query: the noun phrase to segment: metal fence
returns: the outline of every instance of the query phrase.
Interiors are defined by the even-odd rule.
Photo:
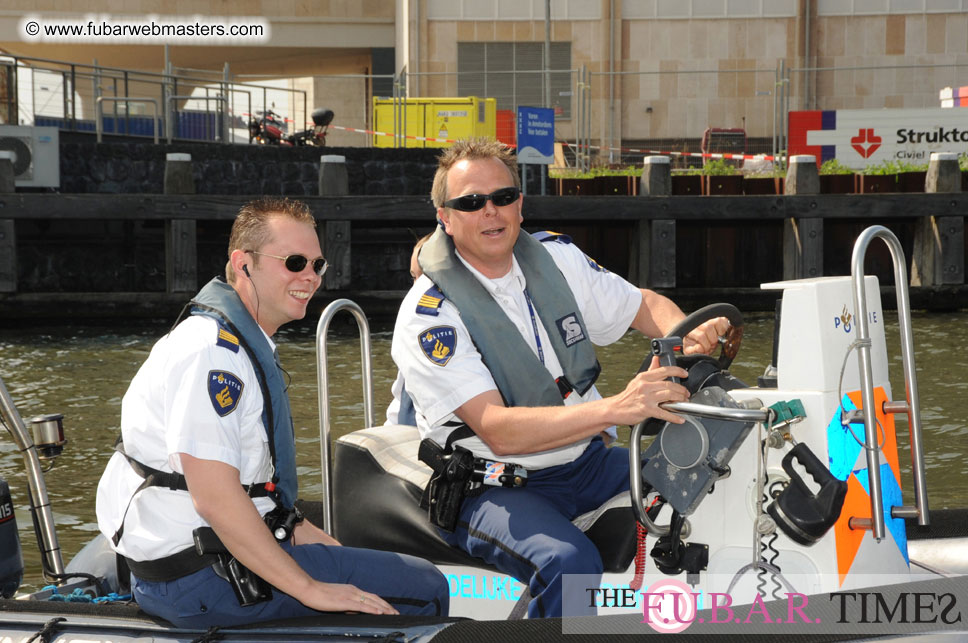
[[[0,59],[0,121],[55,124],[70,130],[94,129],[96,98],[104,97],[103,131],[151,136],[150,98],[157,101],[163,132],[170,136],[234,142],[248,142],[247,121],[270,109],[285,115],[293,127],[304,128],[313,107],[325,106],[337,113],[329,137],[330,145],[369,146],[381,137],[389,137],[392,147],[446,145],[446,139],[412,129],[406,98],[481,96],[497,100],[497,138],[513,146],[516,142],[516,115],[518,106],[553,107],[556,115],[555,138],[562,143],[559,161],[585,169],[594,165],[639,165],[643,155],[658,153],[672,155],[677,167],[703,164],[703,133],[708,130],[745,132],[740,153],[766,156],[782,163],[787,147],[787,114],[792,110],[816,110],[939,107],[939,89],[968,84],[968,63],[848,67],[791,67],[779,59],[773,67],[736,65],[735,69],[689,68],[684,62],[669,69],[595,71],[584,65],[573,69],[520,69],[514,70],[318,76],[285,86],[249,83],[225,69],[219,73],[169,68],[165,73],[151,73],[27,58]],[[391,98],[395,107],[391,125],[376,129],[373,108],[373,97]]]
[[[587,144],[592,164],[639,164],[643,154],[658,152],[672,155],[679,165],[700,165],[702,136],[706,128],[741,129],[746,133],[745,151],[746,155],[767,155],[783,166],[788,145],[788,115],[790,111],[894,108],[919,109],[940,107],[939,93],[942,88],[968,85],[968,63],[891,65],[847,67],[789,67],[784,60],[778,60],[774,68],[726,69],[678,69],[631,72],[592,72],[583,76],[590,79],[590,108],[580,111],[577,138],[579,145]],[[580,72],[577,95],[584,95]]]
[[[461,96],[465,87],[479,87],[498,104],[498,139],[513,145],[516,113],[519,106],[547,106],[534,99],[550,86],[549,106],[556,112],[556,140],[563,142],[565,162],[584,169],[599,164],[624,165],[641,163],[642,154],[659,153],[675,155],[679,165],[701,164],[701,140],[706,128],[747,130],[748,138],[740,153],[774,155],[782,145],[785,122],[783,112],[789,80],[780,80],[781,69],[683,70],[632,72],[593,72],[586,65],[573,70],[524,71],[402,74],[394,78],[394,100],[399,102],[400,114],[394,121],[400,146],[413,145],[405,140],[414,133],[406,131],[405,98],[418,88],[422,96]],[[502,112],[510,119],[509,130],[502,131]]]
[[[675,69],[628,72],[593,72],[585,74],[589,81],[589,108],[581,114],[588,121],[582,124],[593,162],[605,164],[640,163],[643,154],[670,154],[680,166],[701,165],[703,135],[706,130],[746,132],[741,145],[725,150],[707,144],[707,150],[753,155],[760,154],[774,155],[781,147],[785,129],[784,110],[786,84],[780,80],[780,69],[739,69],[731,70]],[[601,141],[596,150],[592,141]]]
[[[177,138],[223,142],[249,142],[248,121],[253,118],[261,118],[266,110],[278,110],[292,115],[291,121],[301,127],[308,121],[309,109],[305,91],[268,85],[239,82],[231,77],[227,68],[220,74],[199,70],[168,68],[165,73],[154,73],[36,58],[7,57],[0,61],[0,121],[8,124],[47,125],[70,131],[96,131],[100,120],[103,132],[139,136],[152,136],[156,127],[169,139]]]

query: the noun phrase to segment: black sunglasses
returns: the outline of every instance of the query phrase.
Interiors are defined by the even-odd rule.
[[[520,189],[516,187],[507,187],[495,191],[489,194],[469,194],[454,198],[444,202],[443,206],[465,212],[473,212],[482,209],[488,200],[492,201],[494,205],[500,207],[509,205],[515,202],[518,198],[520,194]]]
[[[246,250],[246,252],[278,259],[283,260],[287,269],[291,272],[296,273],[302,272],[309,261],[304,255],[296,254],[285,256],[279,256],[260,252],[252,250]],[[312,260],[312,269],[320,278],[325,273],[328,267],[328,263],[323,257]]]

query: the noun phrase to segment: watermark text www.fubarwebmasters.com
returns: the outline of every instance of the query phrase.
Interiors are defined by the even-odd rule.
[[[19,32],[21,40],[32,42],[62,42],[104,44],[146,43],[213,44],[252,44],[269,41],[270,27],[266,18],[256,16],[238,17],[151,15],[140,16],[122,15],[90,14],[79,18],[26,15],[19,22]]]

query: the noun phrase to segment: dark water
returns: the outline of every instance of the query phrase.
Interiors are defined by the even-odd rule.
[[[25,420],[40,413],[63,412],[69,443],[46,478],[65,563],[97,532],[93,504],[94,491],[119,429],[120,402],[129,382],[157,338],[166,331],[166,323],[126,328],[67,326],[0,331],[0,374]],[[914,314],[916,357],[924,427],[929,496],[932,508],[968,506],[968,430],[964,419],[968,414],[968,368],[959,350],[968,344],[968,312],[945,314]],[[318,499],[321,492],[319,459],[315,353],[315,320],[281,331],[277,337],[281,359],[292,377],[290,392],[296,428],[301,497]],[[363,427],[362,392],[359,343],[354,331],[335,322],[329,343],[331,419],[336,436]],[[0,474],[11,486],[27,569],[26,589],[43,585],[27,505],[22,457],[5,431],[0,431]],[[633,332],[615,344],[598,352],[604,371],[599,386],[604,395],[618,393],[640,364],[648,348],[646,340]],[[769,361],[773,330],[772,316],[754,315],[747,322],[743,347],[731,371],[751,385]],[[373,342],[374,400],[378,424],[382,422],[396,370],[389,357],[390,333],[374,329]],[[894,392],[903,390],[896,326],[889,321],[888,336]],[[901,466],[911,463],[906,438],[902,438]],[[905,473],[905,490],[910,490],[910,475]],[[620,430],[620,440],[628,438],[628,429]]]

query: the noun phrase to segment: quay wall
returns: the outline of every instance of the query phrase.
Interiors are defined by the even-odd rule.
[[[284,195],[294,197],[317,195],[321,155],[340,155],[346,158],[349,194],[415,196],[429,194],[441,148],[399,148],[329,147],[225,144],[178,142],[156,145],[142,140],[113,137],[118,140],[98,143],[88,135],[63,133],[60,148],[61,193],[86,194],[162,194],[167,153],[189,153],[192,157],[192,172],[197,194],[222,195]],[[540,177],[537,166],[529,166],[527,192],[535,194],[540,192]]]
[[[260,194],[283,194],[303,199],[316,215],[324,253],[332,266],[313,305],[346,296],[371,300],[377,313],[394,311],[409,284],[409,258],[414,240],[434,228],[434,210],[428,196],[438,150],[327,148],[177,144],[155,146],[137,142],[94,143],[88,140],[62,140],[62,191],[0,194],[0,320],[66,314],[90,318],[101,315],[157,316],[178,308],[201,285],[224,270],[228,233],[237,210],[246,201]],[[968,193],[807,194],[731,196],[539,196],[536,176],[524,201],[525,230],[551,229],[568,234],[590,257],[636,284],[671,295],[687,310],[717,301],[731,301],[748,310],[773,310],[772,294],[759,291],[759,284],[787,279],[849,274],[853,241],[867,225],[884,224],[900,237],[915,306],[936,309],[968,307],[966,292],[964,214],[968,209]],[[196,195],[163,194],[166,153],[189,152]],[[344,154],[349,188],[346,196],[319,196],[320,154]],[[872,244],[865,267],[885,285],[894,284],[894,270],[886,245]]]
[[[285,195],[295,197],[318,194],[320,156],[326,154],[346,156],[350,194],[391,195],[419,195],[428,193],[435,169],[438,150],[428,149],[283,147],[276,145],[215,145],[208,143],[178,143],[159,145],[143,142],[109,142],[100,144],[82,139],[61,143],[61,192],[83,194],[162,194],[167,153],[187,153],[192,155],[192,170],[196,193],[217,195],[242,194]]]
[[[528,231],[551,229],[569,234],[584,251],[605,267],[636,283],[670,295],[687,310],[718,301],[731,301],[746,310],[772,310],[773,294],[759,290],[759,284],[794,277],[849,274],[853,242],[864,227],[882,223],[899,235],[911,275],[915,264],[937,263],[934,281],[913,282],[912,301],[917,308],[944,309],[968,307],[964,277],[966,249],[962,215],[968,208],[968,194],[898,194],[892,195],[744,196],[728,197],[526,197],[524,226]],[[223,270],[230,223],[246,196],[108,195],[0,195],[0,213],[13,233],[1,242],[16,256],[14,277],[0,295],[0,318],[21,319],[34,315],[93,317],[102,315],[165,316],[178,309],[196,288]],[[372,299],[370,312],[392,315],[409,283],[409,257],[414,240],[434,227],[433,210],[428,197],[357,196],[325,197],[304,197],[316,216],[324,250],[332,265],[315,305],[343,297]],[[865,272],[879,276],[882,285],[893,284],[893,264],[885,246],[876,242],[869,250]],[[923,244],[925,226],[935,230],[939,244]],[[791,242],[790,226],[798,221],[801,247]],[[180,287],[173,287],[173,274],[183,276]],[[892,296],[883,298],[885,307],[893,306]]]

